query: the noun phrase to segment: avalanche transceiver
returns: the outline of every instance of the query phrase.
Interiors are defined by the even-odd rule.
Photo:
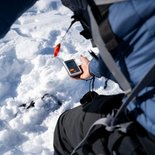
[[[81,69],[76,63],[74,59],[69,59],[71,60],[67,60],[63,62],[66,69],[69,75],[69,76],[74,77],[79,75],[82,74],[82,70]]]

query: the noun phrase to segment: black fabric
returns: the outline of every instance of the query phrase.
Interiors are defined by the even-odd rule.
[[[87,5],[87,4],[86,0],[61,0],[63,5],[67,7],[73,11],[74,12],[79,12],[79,10],[83,10],[86,9]]]
[[[54,138],[54,147],[55,151],[54,154],[57,155],[69,155],[81,140],[83,139],[91,125],[98,119],[104,116],[105,116],[106,113],[110,112],[112,108],[117,107],[118,107],[121,101],[122,97],[122,95],[113,95],[109,96],[99,95],[95,95],[95,96],[91,102],[86,102],[82,105],[73,109],[67,111],[62,114],[59,118],[57,125],[55,129]],[[88,143],[84,145],[83,149],[78,150],[78,154],[81,155],[101,154],[107,152],[106,148],[104,148],[105,143],[107,142],[105,140],[106,138],[104,134],[103,135],[104,129],[100,127],[97,127],[94,131],[89,138]],[[109,107],[112,106],[111,108]]]
[[[32,6],[34,5],[37,0],[1,0],[0,3],[0,38],[4,37],[5,35],[9,30],[11,26],[19,16],[20,16],[28,9]]]
[[[106,115],[112,112],[113,109],[118,109],[120,106],[122,102],[122,97],[123,99],[124,94],[120,94],[116,95],[99,95],[92,100],[93,101],[85,104],[83,104],[83,111],[90,113],[99,113],[103,115],[103,114]]]
[[[87,8],[88,4],[87,4],[86,0],[61,0],[63,5],[67,7],[73,11],[74,15],[72,18],[76,19],[78,22],[79,20],[84,30],[81,32],[79,33],[82,35],[87,39],[88,39],[92,38],[91,34],[90,23],[89,14],[88,16]]]
[[[150,133],[146,131],[142,131],[144,132],[142,134],[138,134],[137,137],[141,144],[145,152],[147,152],[147,155],[153,155],[155,151],[155,136]],[[139,132],[138,130],[137,132]]]
[[[55,129],[54,138],[54,148],[55,150],[54,155],[70,155],[74,148],[80,143],[87,133],[92,124],[98,119],[103,117],[107,114],[111,112],[111,109],[116,109],[120,106],[123,95],[119,94],[120,95],[113,95],[109,96],[99,95],[93,92],[93,99],[89,91],[83,98],[87,98],[82,105],[72,109],[65,112],[60,116]],[[98,155],[100,154],[109,155],[115,152],[116,154],[121,155],[152,155],[155,149],[155,136],[154,136],[147,132],[137,123],[133,123],[128,129],[128,133],[123,133],[117,130],[113,132],[107,132],[104,127],[100,126],[100,125],[95,127],[86,141],[82,147],[78,149],[75,155]],[[124,113],[121,118],[120,122],[125,122],[133,119],[128,114],[128,113]],[[88,98],[91,97],[91,101],[90,98]]]
[[[130,130],[126,133],[118,132],[120,131],[114,131],[113,134],[112,132],[108,138],[108,149],[110,152],[114,152],[119,155],[153,155],[155,150],[155,136],[148,132],[137,123],[133,123]]]
[[[55,150],[54,155],[70,155],[73,150],[84,137],[86,132],[87,132],[92,123],[94,122],[101,117],[103,116],[99,114],[95,114],[89,115],[89,121],[85,118],[86,114],[86,113],[82,111],[82,106],[80,106],[68,111],[67,111],[60,116],[55,130],[54,137],[54,148]],[[90,145],[84,145],[86,146],[82,148],[78,154],[85,155],[95,154],[94,153],[98,154],[103,152],[102,141],[103,140],[99,139],[94,143],[93,147],[90,147]],[[97,132],[100,133],[99,137],[103,136],[102,135],[101,132]]]
[[[133,123],[130,127],[130,128],[127,133],[123,133],[119,131],[115,130],[112,134],[111,132],[108,138],[108,148],[109,152],[114,153],[121,155],[145,155],[147,154],[144,150],[142,145],[138,138],[138,135],[141,136],[143,132],[143,131],[142,127],[137,124]]]
[[[136,100],[137,104],[140,104],[150,98],[154,98],[153,97],[155,94],[155,88],[153,88],[153,89],[147,92],[142,95],[137,97]]]
[[[84,95],[80,100],[81,105],[82,104],[86,104],[92,101],[94,101],[92,100],[98,96],[98,94],[94,91],[90,91]]]
[[[100,32],[103,34],[101,34],[108,50],[111,51],[115,49],[119,44],[118,40],[119,40],[112,31],[108,19],[108,9],[110,5],[101,5],[96,8],[96,5],[93,5],[93,1],[88,1],[88,3],[87,2],[86,0],[72,0],[74,1],[68,0],[62,0],[63,5],[64,5],[69,8],[74,12],[74,16],[71,17],[74,18],[78,21],[80,21],[81,24],[84,30],[79,33],[87,39],[92,39],[91,31],[90,27],[90,20],[87,9],[88,4],[89,3],[92,4],[92,8],[93,7],[92,11],[94,11],[95,15],[96,19],[97,17],[102,31]]]
[[[55,155],[69,155],[77,144],[81,141],[84,135],[83,132],[83,122],[85,117],[85,113],[82,110],[82,105],[71,110],[69,110],[64,113],[60,116],[55,130],[54,139],[54,143]],[[93,119],[96,117],[94,116],[91,118]],[[95,118],[98,119],[99,117]],[[89,125],[88,129],[90,127]],[[87,149],[89,149],[88,147]],[[74,121],[75,120],[77,121]]]

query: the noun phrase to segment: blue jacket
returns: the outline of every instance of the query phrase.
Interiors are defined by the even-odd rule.
[[[112,29],[114,33],[124,41],[128,43],[132,47],[130,50],[128,55],[126,49],[121,49],[121,51],[116,51],[118,55],[121,52],[126,55],[125,60],[127,68],[130,78],[132,85],[136,85],[143,77],[148,71],[155,62],[155,0],[127,0],[129,1],[114,4],[110,6],[109,10],[109,14],[108,18]],[[128,109],[133,112],[135,119],[146,129],[150,132],[155,135],[155,95],[152,99],[148,99],[144,102],[140,103],[136,102],[129,103]],[[101,60],[99,62],[92,60],[90,64],[90,72],[99,77],[104,76],[110,78],[112,77],[104,64]],[[152,86],[146,88],[140,93],[142,94],[155,87],[155,83],[153,83]]]

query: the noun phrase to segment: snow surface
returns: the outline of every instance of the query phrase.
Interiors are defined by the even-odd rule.
[[[89,89],[90,81],[74,80],[69,77],[60,60],[65,60],[73,58],[80,64],[80,55],[82,54],[90,59],[92,57],[88,54],[87,50],[91,48],[92,50],[91,43],[78,34],[82,29],[79,23],[77,23],[71,28],[62,45],[61,51],[59,54],[59,59],[53,58],[53,47],[60,41],[71,21],[72,12],[68,9],[61,5],[61,2],[57,0],[40,0],[30,9],[21,16],[14,24],[9,32],[4,38],[0,40],[0,155],[53,155],[53,136],[55,125],[60,114],[66,110],[79,105],[79,100]],[[95,89],[98,93],[107,94],[117,93],[119,89],[117,85],[111,81],[107,84],[109,84],[106,90],[103,89],[104,85],[104,78],[100,78],[95,80]],[[46,98],[42,101],[41,97],[46,93],[51,94],[58,98],[63,103],[60,107],[57,102],[51,98]],[[19,106],[24,105],[28,106],[33,100],[35,103],[35,107],[29,109]],[[94,49],[97,54],[97,49]]]

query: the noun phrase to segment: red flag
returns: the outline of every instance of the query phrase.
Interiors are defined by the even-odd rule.
[[[57,44],[54,48],[54,57],[58,57],[57,56],[60,50],[61,44],[60,42],[59,44]]]

